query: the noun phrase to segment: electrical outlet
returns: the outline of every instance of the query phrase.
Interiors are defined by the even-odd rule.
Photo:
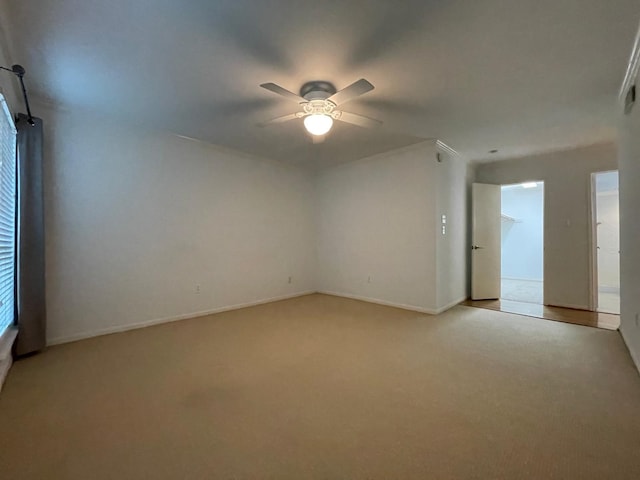
[[[369,276],[367,282],[367,283],[371,283],[371,276]]]
[[[195,292],[196,294],[200,294],[201,292],[201,286],[200,284],[196,284],[195,288]]]
[[[636,313],[635,316],[635,323],[636,327],[639,327],[640,325],[640,314],[638,313]]]
[[[288,283],[291,284],[292,284],[292,276],[289,276],[288,279]]]

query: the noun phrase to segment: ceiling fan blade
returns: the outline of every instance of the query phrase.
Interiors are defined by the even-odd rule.
[[[263,88],[277,94],[294,101],[297,103],[307,103],[307,100],[300,96],[293,93],[274,83],[266,83],[259,85]]]
[[[318,135],[311,135],[313,144],[317,144],[324,143],[325,139],[326,139],[326,135],[316,136]]]
[[[382,121],[381,121],[364,116],[352,113],[346,112],[340,112],[340,115],[337,120],[352,124],[363,127],[374,128],[382,125]]]
[[[374,87],[371,83],[364,79],[361,79],[339,91],[330,97],[329,96],[328,100],[337,105],[343,104],[349,101],[374,89]]]
[[[259,126],[263,127],[275,124],[283,123],[288,121],[293,120],[299,117],[298,113],[291,113],[293,114],[289,114],[271,119],[260,123]]]

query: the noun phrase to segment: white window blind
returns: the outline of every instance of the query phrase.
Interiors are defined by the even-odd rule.
[[[6,328],[14,324],[15,263],[15,236],[16,190],[16,130],[6,102],[4,98],[0,93],[1,110],[0,115],[0,335],[5,332]]]

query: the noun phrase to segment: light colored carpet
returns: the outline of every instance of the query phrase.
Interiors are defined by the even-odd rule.
[[[538,304],[543,304],[543,281],[527,280],[522,280],[502,278],[501,281],[501,299]]]
[[[472,479],[640,479],[640,379],[618,333],[468,307],[458,307],[437,317],[322,295],[311,296],[59,346],[16,363],[0,396],[0,476],[4,479]]]

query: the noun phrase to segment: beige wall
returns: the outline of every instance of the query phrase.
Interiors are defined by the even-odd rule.
[[[127,126],[80,112],[60,112],[38,108],[45,125],[46,279],[49,342],[57,342],[162,320],[192,315],[314,290],[313,177],[299,169],[222,150],[209,144]]]
[[[630,115],[621,116],[621,131],[619,153],[620,203],[621,282],[621,331],[639,369],[640,369],[640,221],[640,104],[636,103],[635,107]]]
[[[426,142],[418,145],[343,165],[320,172],[317,179],[318,237],[318,289],[323,291],[406,307],[433,313],[466,296],[466,268],[464,246],[466,239],[465,185],[466,165],[461,160],[445,158],[442,164],[437,162],[435,142]],[[443,212],[448,215],[448,235],[441,236],[440,216]]]
[[[21,99],[17,80],[12,73],[4,71],[0,71],[0,92],[4,95],[13,114],[24,109]],[[0,13],[0,65],[6,67],[11,67],[11,65],[18,62],[11,56],[8,30],[9,26],[7,23],[7,16]],[[6,12],[7,8],[6,4],[9,0],[0,0],[0,12]],[[25,77],[25,82],[28,82],[28,78]]]
[[[617,152],[614,144],[603,144],[486,164],[476,165],[476,181],[481,183],[500,184],[510,184],[533,180],[545,180],[544,237],[545,250],[544,271],[544,292],[546,304],[586,309],[591,308],[592,288],[591,211],[591,172],[617,170]]]
[[[467,238],[467,218],[468,214],[467,205],[467,188],[468,166],[466,162],[459,158],[440,152],[440,162],[434,165],[437,180],[436,185],[437,192],[435,218],[437,279],[436,283],[436,304],[438,312],[468,297],[467,286],[467,277],[469,270],[467,266],[467,254],[470,245]],[[446,215],[446,234],[442,235],[442,215]]]

